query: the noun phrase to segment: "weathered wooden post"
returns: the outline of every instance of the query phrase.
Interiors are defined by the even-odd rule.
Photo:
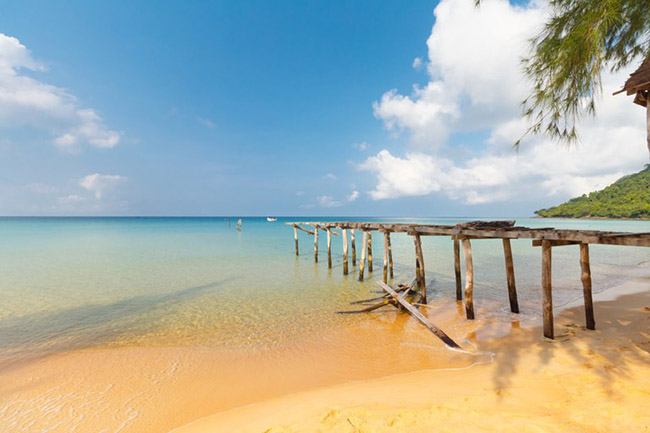
[[[384,283],[388,283],[388,233],[389,232],[385,231],[383,232],[384,236],[384,246],[383,267],[383,279]]]
[[[347,229],[342,229],[343,254],[343,273],[344,275],[348,275],[348,246],[347,233]]]
[[[544,239],[542,241],[542,292],[543,314],[543,331],[545,338],[554,339],[553,309],[552,300],[552,282],[551,265],[552,261],[551,250],[551,241]]]
[[[455,272],[456,294],[456,300],[461,302],[463,298],[462,291],[461,273],[460,254],[460,243],[456,235],[453,237],[454,253],[454,268]]]
[[[367,245],[368,255],[367,253],[368,269],[369,273],[373,272],[372,245],[372,233],[373,232],[369,231],[367,232],[368,236]]]
[[[419,273],[421,280],[421,289],[422,299],[421,303],[427,304],[427,293],[424,262],[420,236],[418,233],[414,233],[414,238],[416,253],[417,260],[419,263]]]
[[[388,248],[389,273],[390,279],[393,279],[393,264],[392,249],[390,237],[390,232],[386,232],[386,241]]]
[[[319,229],[318,225],[314,225],[314,252],[315,262],[318,262],[318,235]]]
[[[294,233],[295,249],[295,253],[297,257],[299,254],[299,248],[298,235],[298,231],[296,226],[294,223],[293,227]]]
[[[361,256],[359,264],[359,281],[363,281],[364,277],[365,261],[366,257],[366,253],[368,238],[368,233],[367,231],[363,231],[363,240],[362,245]]]
[[[473,263],[470,239],[466,237],[462,237],[463,253],[465,260],[465,271],[466,275],[465,292],[465,307],[467,319],[474,320],[473,291]]]
[[[515,278],[513,261],[510,238],[502,239],[504,251],[506,271],[507,278],[507,282],[509,297],[510,308],[511,312],[519,314],[519,310],[516,287],[515,282]]]
[[[331,246],[331,229],[329,228],[326,229],[327,235],[327,241],[328,261],[328,268],[332,268]]]
[[[351,228],[350,232],[351,238],[351,253],[352,263],[353,267],[356,266],[356,253],[355,234],[355,230]]]
[[[592,285],[590,268],[589,247],[587,243],[580,243],[580,250],[581,278],[583,286],[583,292],[585,305],[586,325],[587,329],[591,330],[595,330],[595,322],[593,306],[592,291]]]

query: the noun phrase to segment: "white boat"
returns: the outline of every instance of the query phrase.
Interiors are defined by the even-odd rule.
[[[277,217],[268,217],[266,218],[268,222],[273,222],[277,221]]]

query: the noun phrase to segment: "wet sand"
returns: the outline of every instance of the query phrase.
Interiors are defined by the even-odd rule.
[[[479,342],[478,350],[494,352],[495,362],[455,371],[423,371],[317,389],[215,414],[178,429],[173,433],[244,432],[289,433],[298,432],[447,432],[470,431],[527,432],[650,432],[650,293],[647,281],[634,281],[596,296],[597,331],[583,329],[583,308],[574,306],[564,310],[556,318],[556,341],[541,339],[541,328],[514,329],[508,336]]]

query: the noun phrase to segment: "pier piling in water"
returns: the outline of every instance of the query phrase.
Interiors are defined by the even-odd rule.
[[[403,233],[413,236],[416,256],[416,279],[411,286],[397,289],[403,293],[399,297],[408,295],[414,299],[418,292],[413,289],[416,280],[421,289],[421,303],[427,303],[425,269],[421,236],[450,236],[453,242],[456,300],[463,301],[460,252],[461,242],[465,264],[465,284],[464,297],[466,317],[471,320],[475,318],[473,293],[474,281],[471,239],[501,239],[503,244],[508,294],[510,309],[514,314],[519,312],[515,279],[511,239],[531,239],[534,247],[542,246],[542,273],[541,278],[543,333],[546,338],[554,338],[552,292],[551,251],[552,247],[579,245],[581,273],[587,329],[595,329],[589,250],[589,244],[650,247],[650,233],[611,232],[587,230],[559,230],[551,228],[514,227],[514,221],[478,221],[453,225],[431,225],[363,222],[287,222],[294,230],[295,255],[299,255],[298,230],[314,235],[314,260],[318,263],[318,230],[327,231],[328,243],[328,267],[332,267],[331,246],[331,235],[340,235],[331,229],[341,229],[343,245],[343,274],[349,274],[347,230],[350,230],[352,265],[356,266],[355,230],[362,230],[363,240],[359,265],[359,281],[363,281],[367,257],[368,271],[372,273],[372,231],[380,231],[384,236],[383,285],[393,276],[393,261],[390,234]],[[399,305],[398,299],[386,299],[379,307],[375,306],[367,311],[389,304]],[[300,226],[313,226],[313,231]]]

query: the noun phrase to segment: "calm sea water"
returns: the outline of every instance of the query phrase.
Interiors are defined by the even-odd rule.
[[[301,256],[294,256],[293,230],[282,223],[305,218],[281,218],[271,224],[264,218],[243,218],[243,231],[235,230],[236,218],[0,218],[0,360],[9,361],[79,348],[134,345],[181,345],[265,349],[364,318],[333,314],[338,310],[349,309],[349,301],[363,298],[376,289],[373,282],[382,275],[383,236],[373,236],[375,273],[360,284],[353,270],[346,278],[342,274],[341,238],[333,236],[334,266],[329,271],[326,262],[326,236],[320,236],[320,264],[313,264],[313,237],[300,233]],[[489,303],[495,307],[483,312],[498,320],[509,320],[502,247],[500,240],[473,241],[476,304]],[[650,249],[608,246],[591,246],[594,291],[602,291],[629,278],[647,273],[650,268]],[[539,313],[541,249],[532,247],[530,240],[513,241],[516,276],[523,316],[535,318]],[[447,238],[424,238],[424,251],[431,301],[454,298],[452,241]],[[558,306],[581,296],[578,249],[572,246],[553,249],[554,302]],[[621,221],[517,219],[519,226],[649,232],[650,222]],[[403,233],[392,236],[396,283],[412,281],[415,262],[412,239]],[[462,219],[364,219],[360,220],[454,224]]]

